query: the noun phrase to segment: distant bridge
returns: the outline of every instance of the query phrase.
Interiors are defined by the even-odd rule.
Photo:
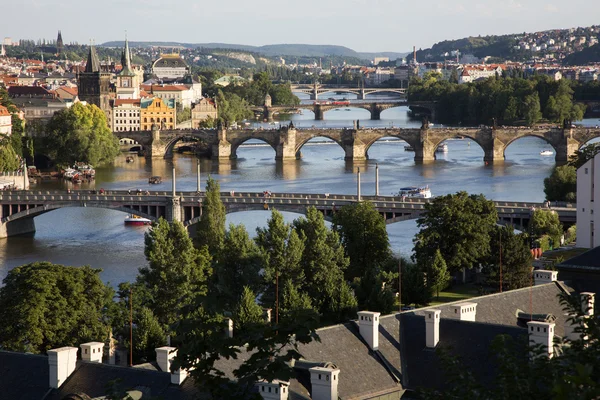
[[[299,92],[309,94],[311,100],[317,100],[319,95],[325,93],[330,92],[351,93],[357,95],[358,100],[364,100],[368,94],[377,93],[394,93],[404,97],[407,92],[407,88],[374,88],[354,87],[347,85],[321,84],[315,83],[313,84],[295,84],[291,85],[292,92]]]
[[[256,139],[266,142],[275,150],[275,159],[300,159],[302,147],[313,138],[322,137],[335,141],[345,151],[345,160],[368,160],[368,151],[377,140],[387,137],[397,138],[406,141],[414,150],[414,162],[434,162],[436,148],[446,140],[458,137],[471,139],[483,149],[485,163],[504,162],[505,149],[515,140],[525,137],[537,137],[546,141],[555,150],[555,160],[559,163],[568,162],[568,157],[592,139],[600,137],[600,128],[544,127],[509,127],[495,128],[491,127],[469,128],[430,128],[425,124],[421,128],[349,129],[296,129],[292,125],[270,130],[258,129],[227,130],[223,128],[215,130],[169,130],[161,131],[156,127],[151,131],[114,132],[114,135],[123,141],[132,140],[142,146],[147,157],[172,157],[174,147],[180,140],[201,141],[209,145],[212,158],[218,160],[235,159],[240,145],[251,139]]]
[[[0,191],[0,238],[35,232],[34,217],[57,209],[69,207],[90,207],[111,209],[133,214],[152,220],[163,217],[168,221],[180,221],[186,226],[191,226],[200,220],[202,203],[205,197],[203,192],[158,192],[154,191],[143,194],[132,194],[127,191],[107,191],[102,194],[94,193],[88,190],[60,191],[48,191],[30,190],[28,191]],[[424,207],[428,200],[386,196],[367,196],[347,195],[300,193],[272,193],[267,197],[262,193],[244,193],[222,192],[221,198],[228,213],[256,210],[267,210],[273,208],[277,210],[305,214],[307,207],[314,206],[329,219],[339,207],[361,201],[370,201],[388,223],[418,218],[424,212]],[[527,226],[533,208],[544,207],[540,203],[495,201],[500,221],[512,223],[516,226]],[[555,209],[564,223],[575,223],[576,207],[569,204]]]

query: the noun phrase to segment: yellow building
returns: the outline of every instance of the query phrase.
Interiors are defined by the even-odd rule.
[[[141,99],[141,109],[140,118],[141,130],[151,130],[153,124],[157,124],[162,129],[174,129],[176,124],[176,114],[175,99],[163,99],[156,97],[153,98],[145,99]]]

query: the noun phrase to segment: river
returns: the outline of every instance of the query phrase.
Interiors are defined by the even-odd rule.
[[[405,142],[380,140],[370,148],[368,162],[345,162],[343,150],[335,144],[317,144],[309,142],[302,150],[303,159],[289,162],[275,162],[275,151],[270,146],[243,146],[238,149],[238,159],[223,163],[201,160],[202,181],[210,175],[219,180],[222,190],[326,193],[356,193],[356,168],[361,167],[362,194],[374,194],[375,164],[379,165],[381,194],[392,194],[405,185],[428,185],[435,196],[463,190],[472,193],[482,193],[491,200],[544,201],[543,181],[554,165],[554,157],[539,156],[541,150],[552,149],[542,139],[522,137],[506,149],[506,161],[501,165],[484,165],[482,149],[469,139],[447,141],[449,153],[437,155],[436,163],[416,166],[413,161],[414,153],[404,151]],[[104,209],[70,208],[53,211],[35,218],[36,235],[0,239],[0,279],[4,279],[9,270],[25,263],[43,261],[77,266],[86,265],[102,269],[101,279],[116,286],[120,282],[134,280],[139,268],[146,265],[143,250],[144,227],[125,227],[123,223],[124,213]],[[82,184],[81,188],[129,189],[148,188],[148,176],[162,175],[165,181],[152,189],[169,191],[172,166],[176,168],[178,190],[196,190],[196,158],[177,154],[173,160],[135,158],[134,163],[125,163],[125,155],[120,155],[112,165],[98,168],[95,183]],[[296,126],[351,127],[353,120],[361,119],[361,126],[419,127],[420,123],[408,120],[406,107],[383,111],[381,121],[370,121],[366,110],[355,109],[326,112],[324,121],[313,121],[311,112],[290,116]],[[413,220],[388,225],[388,230],[393,250],[404,255],[410,254],[417,227]],[[227,223],[243,223],[251,233],[267,222],[269,211],[253,211],[228,214]],[[32,188],[69,188],[70,182],[54,181],[36,185]],[[586,125],[594,126],[600,124],[600,119],[582,121]],[[297,214],[283,213],[288,221],[298,218]]]

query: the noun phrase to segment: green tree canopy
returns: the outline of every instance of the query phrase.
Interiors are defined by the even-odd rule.
[[[370,202],[361,202],[343,207],[333,215],[333,228],[339,235],[350,262],[345,274],[346,281],[351,281],[364,275],[365,271],[380,267],[391,258],[391,253],[388,235],[386,230],[385,221]]]
[[[491,251],[489,256],[483,264],[483,271],[487,284],[495,288],[500,288],[500,266],[502,273],[502,290],[511,290],[525,287],[530,285],[532,268],[532,259],[527,235],[522,233],[517,234],[511,226],[504,227],[496,226],[490,234],[490,245]]]
[[[435,252],[432,263],[426,266],[425,268],[427,272],[426,277],[427,283],[431,292],[435,292],[439,300],[439,291],[445,289],[450,281],[451,278],[444,259],[439,249],[438,248]]]
[[[600,150],[600,143],[591,143],[586,145],[580,149],[570,156],[568,164],[574,168],[578,169],[584,165],[588,161],[594,157]]]
[[[534,239],[538,239],[547,234],[553,242],[554,246],[558,246],[560,243],[560,238],[563,233],[563,228],[557,213],[555,211],[542,209],[536,209],[531,216],[530,225],[530,229]]]
[[[225,228],[226,214],[225,207],[222,202],[220,196],[220,183],[209,176],[207,182],[205,196],[202,206],[202,215],[196,229],[197,236],[196,240],[198,247],[207,246],[211,255],[217,256],[222,248],[225,236]]]
[[[433,260],[438,248],[451,274],[465,268],[471,268],[477,263],[489,255],[489,234],[495,225],[498,218],[494,203],[488,200],[482,195],[469,195],[465,192],[457,192],[459,193],[436,197],[430,202],[425,205],[425,213],[417,220],[417,224],[420,229],[414,240],[415,246],[415,257],[419,265],[429,265]]]
[[[167,332],[171,332],[171,325],[180,319],[183,311],[186,306],[190,305],[196,296],[207,293],[206,281],[212,272],[210,266],[210,257],[206,247],[196,250],[184,226],[178,220],[170,224],[162,218],[152,224],[151,228],[145,235],[145,248],[144,253],[148,262],[148,267],[139,268],[138,283],[144,286],[149,294],[149,304],[145,305],[151,309],[158,319],[162,326],[169,329]]]
[[[550,176],[544,179],[544,192],[548,201],[558,201],[575,202],[576,200],[577,170],[572,165],[564,165],[562,166],[556,166],[553,170]]]
[[[56,112],[46,126],[46,136],[44,140],[44,147],[48,156],[54,160],[57,164],[65,166],[72,165],[76,162],[85,162],[95,166],[103,163],[112,162],[119,152],[119,146],[117,138],[113,135],[107,123],[106,117],[103,111],[95,105],[85,105],[76,102],[72,107]]]
[[[256,295],[249,287],[244,286],[238,300],[234,315],[234,335],[242,334],[248,330],[253,326],[257,324],[264,324],[266,321],[263,310],[256,302]]]
[[[105,309],[112,300],[113,291],[102,282],[99,275],[101,270],[84,267],[72,267],[44,262],[36,262],[12,269],[4,280],[0,292],[0,343],[3,349],[22,352],[43,353],[50,349],[66,346],[77,346],[81,343],[92,341],[103,341],[108,338],[110,323],[106,318]]]

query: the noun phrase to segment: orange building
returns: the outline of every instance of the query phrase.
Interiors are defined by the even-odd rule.
[[[152,98],[141,100],[141,107],[140,120],[141,130],[151,130],[153,124],[157,124],[162,129],[174,129],[176,124],[176,114],[175,99],[163,99],[156,97]]]

